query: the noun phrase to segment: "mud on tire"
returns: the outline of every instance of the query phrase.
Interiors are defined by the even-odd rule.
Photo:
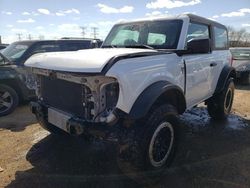
[[[171,105],[162,105],[155,108],[148,115],[143,122],[146,124],[142,125],[136,125],[134,142],[126,150],[121,152],[118,158],[118,164],[122,171],[130,177],[140,183],[146,184],[152,182],[159,180],[165,168],[170,165],[174,155],[176,147],[177,141],[177,130],[178,122],[176,116],[178,111]],[[125,155],[127,158],[123,158]]]
[[[229,78],[227,82],[225,87],[222,92],[215,96],[214,96],[208,100],[207,105],[207,109],[210,116],[212,118],[215,120],[222,120],[224,119],[230,114],[233,102],[235,86],[232,78]]]

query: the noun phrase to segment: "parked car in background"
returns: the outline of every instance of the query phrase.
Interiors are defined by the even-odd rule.
[[[250,84],[250,47],[242,47],[238,48],[230,48],[230,50],[232,54],[232,66],[235,67],[236,71],[237,78],[239,79],[242,84]]]
[[[1,51],[0,72],[0,116],[6,115],[12,112],[21,101],[29,100],[35,97],[35,81],[33,75],[27,71],[24,67],[24,62],[30,57],[35,54],[40,53],[46,52],[67,51],[73,51],[92,48],[100,47],[101,44],[99,39],[62,39],[60,40],[37,40],[21,41],[15,42],[11,44],[7,47]]]
[[[7,47],[9,45],[7,44],[0,44],[0,51]]]

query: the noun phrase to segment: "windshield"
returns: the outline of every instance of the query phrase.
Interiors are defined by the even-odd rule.
[[[233,58],[233,59],[240,60],[250,60],[250,48],[248,49],[232,49],[231,51]]]
[[[178,44],[180,32],[181,31],[182,21],[180,20],[163,20],[159,21],[155,21],[139,22],[115,25],[104,42],[102,47],[138,47],[160,49],[176,49]]]
[[[1,53],[5,56],[10,60],[14,62],[18,62],[21,58],[24,53],[29,47],[31,44],[18,43],[14,43],[8,46],[8,47],[1,51]]]

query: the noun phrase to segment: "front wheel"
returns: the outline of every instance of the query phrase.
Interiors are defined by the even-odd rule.
[[[149,115],[149,116],[144,119],[141,124],[137,124],[135,130],[135,135],[132,144],[126,150],[122,151],[126,154],[120,156],[126,156],[126,160],[119,160],[118,164],[121,168],[122,171],[126,174],[135,174],[132,178],[142,183],[147,183],[146,180],[153,181],[159,178],[166,167],[169,166],[172,161],[175,152],[177,141],[177,130],[178,122],[176,116],[178,111],[171,105],[162,105],[153,109]],[[147,178],[142,174],[150,175],[151,178]]]
[[[208,101],[207,106],[208,112],[210,116],[211,117],[216,120],[222,120],[224,119],[230,114],[233,102],[234,96],[235,85],[234,84],[233,79],[229,79],[227,82],[225,87],[222,92],[215,96],[214,96]]]
[[[12,88],[6,85],[2,85],[1,83],[0,88],[0,117],[3,116],[7,115],[11,113],[15,110],[18,105],[19,101],[19,98],[17,92]]]

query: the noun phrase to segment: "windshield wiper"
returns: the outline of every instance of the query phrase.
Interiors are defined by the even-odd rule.
[[[123,45],[125,46],[121,45],[122,46],[118,45],[107,45],[101,47],[103,48],[143,48],[150,49],[154,49],[154,48],[148,45],[144,44],[137,44],[135,45]]]
[[[100,47],[102,48],[117,48],[119,46],[115,45],[106,45],[104,46]]]
[[[134,45],[127,45],[123,47],[130,48],[143,48],[150,49],[154,49],[154,48],[148,45],[144,44],[138,44]]]

